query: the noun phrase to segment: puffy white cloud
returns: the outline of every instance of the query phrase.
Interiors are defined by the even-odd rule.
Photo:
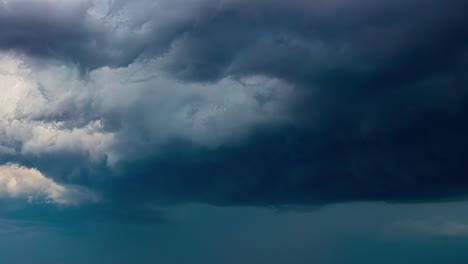
[[[0,123],[4,129],[6,137],[22,143],[21,153],[26,154],[33,154],[65,152],[75,152],[75,151],[87,153],[94,159],[98,159],[102,155],[106,154],[106,148],[113,142],[113,135],[109,133],[101,132],[102,126],[101,121],[94,121],[81,128],[75,128],[69,129],[63,126],[63,122],[52,122],[48,123],[35,121],[31,122],[16,120],[8,121],[2,120]]]
[[[113,134],[103,131],[101,120],[88,117],[80,117],[81,113],[88,113],[82,110],[87,106],[78,104],[90,101],[84,86],[80,87],[81,83],[75,72],[65,67],[46,67],[47,71],[37,71],[25,61],[11,54],[7,54],[0,57],[0,81],[2,85],[2,93],[0,97],[0,153],[7,154],[13,154],[17,153],[38,155],[42,153],[65,152],[78,152],[87,153],[92,159],[110,158],[109,146],[113,143]]]
[[[98,200],[98,197],[91,191],[82,187],[74,186],[61,185],[46,177],[42,173],[36,169],[23,167],[17,164],[9,163],[0,166],[0,198],[11,198],[26,199],[30,202],[37,201],[43,201],[53,203],[60,205],[76,205],[85,202],[94,202]]]

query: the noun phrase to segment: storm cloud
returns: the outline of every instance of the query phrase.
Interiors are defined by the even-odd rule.
[[[367,200],[410,202],[465,198],[468,188],[468,167],[464,164],[468,157],[468,126],[465,121],[468,110],[467,86],[468,46],[468,2],[463,0],[435,1],[346,1],[214,1],[43,1],[2,1],[0,8],[0,78],[3,87],[0,99],[0,161],[15,162],[39,169],[60,183],[90,186],[101,190],[105,200],[125,204],[149,204],[163,201],[178,202],[201,202],[214,204],[271,205],[297,204],[312,205],[344,201]]]

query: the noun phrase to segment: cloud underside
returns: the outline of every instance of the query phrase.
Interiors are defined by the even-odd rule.
[[[0,163],[13,162],[36,168],[52,179],[69,184],[88,184],[101,189],[110,201],[134,204],[148,203],[153,201],[206,202],[216,204],[322,204],[331,202],[361,200],[418,201],[465,198],[467,191],[468,126],[465,120],[468,112],[466,68],[468,64],[467,1],[344,1],[225,1],[206,0],[194,1],[93,1],[24,0],[0,2],[0,81],[2,88],[0,99]],[[38,177],[49,184],[42,196],[59,204],[64,197],[49,198],[57,183]],[[14,170],[27,173],[31,171],[17,165]]]

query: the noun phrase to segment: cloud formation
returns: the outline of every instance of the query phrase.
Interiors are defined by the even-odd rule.
[[[62,1],[6,0],[0,6],[0,81],[4,87],[0,99],[0,159],[36,167],[54,179],[69,183],[77,182],[102,188],[110,200],[135,204],[165,200],[186,202],[195,201],[219,204],[318,204],[355,200],[420,201],[444,199],[463,199],[466,195],[468,168],[465,164],[468,146],[468,127],[464,121],[468,111],[467,79],[465,69],[468,64],[467,3],[461,0],[437,1],[346,1],[223,1],[211,0],[189,1]]]
[[[0,79],[5,86],[0,112],[1,122],[0,133],[4,136],[0,140],[3,152],[12,154],[37,155],[52,153],[83,153],[95,161],[105,160],[111,165],[128,155],[119,148],[137,152],[147,152],[144,147],[156,147],[174,139],[181,139],[203,146],[216,146],[239,138],[254,126],[288,121],[288,117],[283,111],[294,96],[294,87],[277,79],[256,76],[240,79],[226,78],[212,84],[181,83],[176,80],[153,73],[160,63],[156,60],[136,63],[120,69],[101,68],[90,73],[86,80],[82,79],[75,67],[55,66],[43,62],[40,69],[35,60],[18,58],[8,53],[0,63],[3,70],[0,74]]]
[[[0,144],[2,152],[9,155],[22,154],[29,154],[38,155],[53,152],[82,152],[87,153],[95,160],[107,155],[106,150],[113,140],[112,134],[103,131],[101,121],[97,119],[80,118],[79,111],[84,108],[89,95],[83,89],[77,89],[78,80],[66,77],[67,73],[73,76],[73,72],[68,72],[62,68],[56,68],[46,73],[35,72],[24,63],[20,58],[16,58],[10,54],[4,54],[0,60],[0,80],[2,84],[2,96],[0,100]],[[61,79],[49,79],[55,74],[66,75]]]
[[[86,201],[88,202],[97,200],[97,196],[90,191],[84,188],[80,188],[73,186],[69,186],[61,185],[46,177],[38,170],[31,168],[22,167],[17,164],[9,163],[0,166],[0,198],[5,198],[26,199],[30,202],[41,201],[48,203],[54,203],[60,205],[76,205]]]

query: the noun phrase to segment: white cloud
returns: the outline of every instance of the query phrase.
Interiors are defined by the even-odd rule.
[[[278,79],[256,76],[238,80],[228,77],[216,83],[183,83],[162,74],[160,60],[138,61],[124,68],[110,68],[106,67],[94,70],[84,79],[72,65],[58,65],[10,53],[0,56],[0,80],[3,89],[0,98],[0,153],[28,155],[40,155],[44,153],[78,152],[88,155],[92,161],[106,160],[109,165],[114,164],[130,152],[144,154],[145,150],[154,151],[158,146],[176,138],[186,140],[202,146],[214,147],[237,140],[248,133],[253,127],[263,124],[288,122],[286,110],[294,93],[294,88]]]
[[[3,128],[4,135],[11,140],[22,143],[21,152],[24,154],[32,154],[39,155],[43,153],[72,152],[80,152],[87,153],[92,159],[96,160],[105,154],[109,159],[112,154],[106,152],[108,148],[112,143],[114,139],[112,133],[101,132],[102,126],[101,121],[93,121],[81,128],[66,128],[62,122],[50,122],[15,120],[1,120],[0,124]]]
[[[103,158],[112,159],[112,154],[109,149],[113,142],[114,138],[113,134],[103,130],[102,121],[94,118],[81,115],[87,113],[85,103],[89,101],[91,97],[82,83],[77,72],[64,66],[52,67],[47,67],[43,70],[36,69],[27,63],[26,59],[17,58],[12,54],[3,54],[0,58],[0,82],[2,86],[2,92],[0,96],[0,153],[9,154],[21,153],[39,155],[43,153],[64,152],[79,152],[88,154],[94,160]]]
[[[81,187],[73,186],[61,185],[46,177],[42,173],[36,169],[23,167],[17,164],[9,163],[0,166],[0,198],[9,198],[26,199],[31,202],[36,201],[41,201],[53,203],[60,205],[76,205],[85,202],[97,201],[97,196],[89,190]]]

